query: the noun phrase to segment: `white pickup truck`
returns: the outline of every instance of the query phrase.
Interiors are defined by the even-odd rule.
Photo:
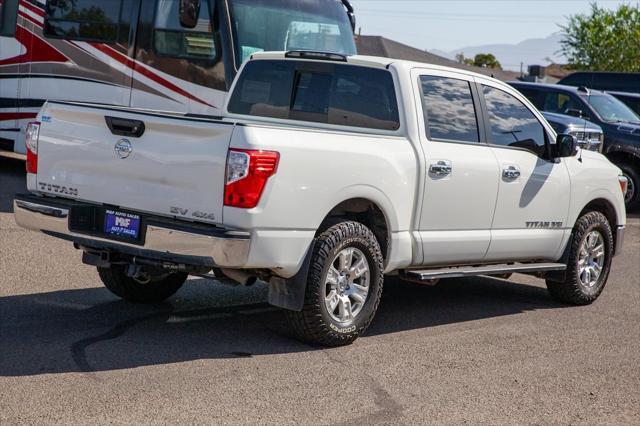
[[[220,118],[188,116],[100,105],[48,102],[27,132],[29,194],[16,196],[14,207],[17,224],[72,242],[83,251],[83,262],[96,266],[106,287],[128,301],[147,303],[165,300],[181,287],[189,274],[229,279],[247,285],[259,280],[270,283],[269,303],[287,309],[294,331],[306,340],[324,345],[345,345],[355,340],[371,323],[381,298],[385,274],[424,284],[451,277],[526,273],[545,278],[551,297],[577,305],[592,303],[604,289],[613,256],[622,249],[625,222],[624,194],[626,182],[618,169],[599,153],[579,150],[573,136],[557,135],[537,110],[517,90],[496,80],[459,70],[389,59],[303,52],[255,54],[242,68]]]

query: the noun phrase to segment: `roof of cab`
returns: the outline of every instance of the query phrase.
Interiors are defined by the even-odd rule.
[[[343,56],[348,64],[379,68],[387,68],[393,65],[410,70],[415,68],[430,69],[455,72],[459,74],[463,74],[480,78],[500,81],[493,78],[477,73],[457,68],[450,67],[420,62],[402,60],[384,57],[357,55],[351,56]],[[288,60],[332,61],[339,62],[336,60],[299,57],[288,57],[287,54],[291,52],[260,52],[252,55],[251,60],[279,59]]]

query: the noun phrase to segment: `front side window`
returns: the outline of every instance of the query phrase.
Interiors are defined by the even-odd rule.
[[[425,118],[425,124],[430,139],[437,139],[468,142],[479,142],[479,132],[477,118],[470,83],[463,80],[434,76],[420,76],[423,99],[423,106]]]
[[[229,0],[236,39],[236,53],[239,65],[254,53],[264,51],[282,51],[303,50],[320,51],[351,55],[357,53],[350,21],[344,8],[340,2],[335,0]]]
[[[386,70],[339,64],[316,64],[307,62],[259,60],[247,64],[242,73],[231,96],[228,109],[231,113],[329,124],[383,130],[397,130],[400,126],[398,108],[393,79],[390,72]]]
[[[48,0],[46,7],[46,15],[44,32],[46,36],[75,40],[94,41],[108,43],[115,43],[121,37],[121,23],[123,18],[128,20],[133,10],[134,0]]]
[[[543,95],[545,96],[544,101],[543,111],[554,113],[563,114],[567,114],[571,110],[580,110],[584,109],[568,94],[553,91],[555,92],[547,92]]]
[[[216,47],[214,41],[214,31],[211,13],[210,0],[202,0],[197,25],[193,28],[184,28],[180,22],[180,0],[159,0],[157,4],[154,34],[154,47],[158,55],[181,58],[212,60],[216,58]]]
[[[543,156],[546,152],[546,142],[545,129],[532,112],[519,100],[507,92],[488,86],[482,86],[484,97],[489,115],[489,121],[491,132],[492,144],[501,146],[527,149],[539,156]]]

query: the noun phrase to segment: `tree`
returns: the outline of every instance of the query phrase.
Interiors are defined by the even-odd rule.
[[[493,54],[488,53],[486,54],[481,53],[476,55],[473,61],[473,65],[479,67],[497,69],[503,69],[500,63]]]
[[[616,10],[606,10],[593,3],[590,14],[581,14],[569,16],[567,26],[561,26],[563,38],[561,42],[561,51],[567,58],[570,66],[574,69],[607,71],[640,72],[640,6],[622,5]]]
[[[480,67],[498,69],[502,69],[500,62],[497,60],[493,54],[479,54],[475,55],[474,59],[466,58],[463,53],[459,53],[454,56],[457,63]]]

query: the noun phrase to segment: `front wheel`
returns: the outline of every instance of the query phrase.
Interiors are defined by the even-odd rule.
[[[117,265],[109,268],[98,268],[99,275],[106,288],[110,290],[115,295],[130,302],[147,304],[158,303],[163,301],[175,294],[182,286],[188,277],[186,273],[161,273],[147,274],[135,278],[131,277],[126,274],[126,266]]]
[[[574,227],[565,279],[563,282],[546,280],[547,287],[552,297],[561,302],[577,305],[587,305],[595,301],[603,291],[609,275],[614,247],[611,227],[606,217],[601,212],[591,212],[582,216]]]
[[[342,222],[330,228],[318,237],[314,247],[312,261],[308,275],[304,306],[301,312],[287,311],[287,317],[296,335],[304,341],[325,346],[341,346],[350,344],[367,329],[377,310],[381,297],[383,286],[383,258],[378,241],[371,231],[361,223],[353,222]]]

